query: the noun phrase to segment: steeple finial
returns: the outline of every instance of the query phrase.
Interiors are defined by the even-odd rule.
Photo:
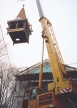
[[[23,9],[25,5],[23,3]]]

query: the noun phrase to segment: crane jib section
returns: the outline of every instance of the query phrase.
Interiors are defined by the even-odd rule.
[[[42,34],[46,43],[48,54],[50,61],[51,66],[52,68],[54,80],[55,82],[58,81],[63,81],[64,80],[63,75],[64,74],[66,74],[64,63],[59,49],[56,38],[54,32],[52,25],[49,21],[49,20],[43,17],[43,18],[40,19],[40,23],[41,21],[43,31]]]

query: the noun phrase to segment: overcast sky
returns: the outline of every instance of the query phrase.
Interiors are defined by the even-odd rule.
[[[12,53],[12,54],[10,57],[10,61],[19,67],[28,67],[35,64],[41,61],[42,47],[42,41],[41,34],[42,30],[41,25],[39,21],[39,14],[37,8],[36,1],[34,0],[16,1],[18,0],[0,0],[0,24],[2,28],[3,33],[6,42],[10,42],[11,44],[10,49],[11,47]],[[65,64],[70,64],[75,67],[77,67],[77,64],[73,64],[76,63],[77,63],[77,0],[40,0],[41,2],[42,7],[44,12],[44,15],[49,19],[53,26],[54,32],[57,39],[58,44],[63,58]],[[10,35],[6,35],[7,31],[6,32],[7,25],[7,21],[15,19],[21,9],[23,4],[25,5],[25,9],[26,15],[29,21],[32,25],[33,31],[32,35],[30,37],[29,44],[26,43],[22,44],[15,44],[13,47],[12,42],[9,36]],[[44,55],[44,59],[47,59],[48,57],[47,52],[45,47]]]

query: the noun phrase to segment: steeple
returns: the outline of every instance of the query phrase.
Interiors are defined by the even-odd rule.
[[[13,42],[13,44],[22,43],[26,43],[24,42],[29,43],[29,36],[30,36],[32,31],[31,26],[28,21],[28,18],[26,18],[25,10],[24,9],[24,4],[23,7],[20,11],[16,18],[14,20],[8,21],[7,22],[8,25],[7,32],[10,36]]]
[[[25,11],[24,8],[24,4],[23,7],[20,11],[16,18],[20,18],[25,19],[26,17]]]

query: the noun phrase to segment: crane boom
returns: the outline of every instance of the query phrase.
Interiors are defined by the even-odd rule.
[[[46,45],[49,58],[50,64],[52,71],[52,73],[54,81],[53,83],[49,83],[48,86],[48,91],[54,90],[55,87],[55,95],[56,95],[60,94],[62,90],[69,88],[70,92],[72,90],[72,86],[69,80],[66,80],[63,75],[63,74],[67,74],[65,68],[61,54],[59,49],[55,35],[53,29],[52,25],[49,20],[45,17],[42,10],[41,5],[39,0],[36,0],[36,2],[38,9],[40,17],[40,20],[39,20],[41,24],[42,28],[42,36],[44,39]],[[40,72],[41,74],[41,71]]]
[[[42,7],[39,0],[36,0],[36,2],[38,9],[40,18],[44,17],[44,13],[43,12]]]
[[[50,33],[48,27],[48,20],[46,18],[42,18],[41,20],[40,18],[40,21],[42,25],[43,30],[42,35],[45,41],[47,49],[50,62],[50,64],[52,68],[53,77],[55,82],[59,81],[63,81],[63,77],[61,69],[58,62],[57,55],[53,41],[50,36]]]
[[[55,82],[59,81],[63,81],[64,80],[63,77],[63,73],[66,73],[63,61],[59,48],[56,40],[56,37],[55,37],[52,25],[47,18],[45,18],[43,13],[41,5],[39,0],[36,0],[37,5],[40,17],[40,21],[42,26],[43,31],[42,34],[46,43],[47,48],[48,52],[49,60],[50,60],[50,64],[52,68],[53,77]]]

